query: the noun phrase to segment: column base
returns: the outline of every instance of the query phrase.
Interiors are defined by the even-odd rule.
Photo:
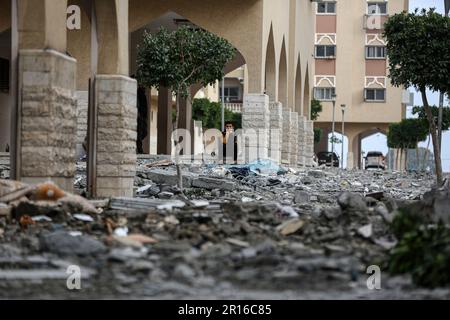
[[[281,164],[282,134],[282,128],[283,122],[282,107],[281,103],[277,102],[270,102],[269,106],[270,114],[270,134],[269,155],[270,159],[278,164]]]
[[[137,109],[136,105],[137,89],[137,84],[135,80],[121,75],[98,75],[96,78],[96,99],[98,114],[97,137],[97,159],[96,168],[97,178],[96,189],[93,194],[98,197],[112,197],[121,196],[132,197],[137,158],[136,151],[137,129]]]
[[[282,164],[285,165],[290,165],[291,157],[291,142],[290,144],[291,136],[291,112],[289,111],[284,111],[283,114],[283,121],[282,142]]]
[[[298,113],[296,112],[291,112],[290,133],[290,165],[293,167],[297,167],[298,157],[298,131],[299,133]]]
[[[240,149],[239,163],[252,162],[258,160],[263,160],[269,158],[270,117],[269,102],[269,96],[262,94],[249,94],[244,97],[244,101],[242,117],[243,134],[245,138],[244,146],[238,146]]]
[[[21,100],[19,138],[20,136],[19,151],[20,165],[18,175],[21,180],[33,183],[38,183],[51,180],[67,191],[73,191],[73,179],[75,172],[76,132],[76,100],[74,95],[76,83],[76,60],[68,56],[53,50],[21,50],[19,54],[19,81],[21,90],[20,94]]]

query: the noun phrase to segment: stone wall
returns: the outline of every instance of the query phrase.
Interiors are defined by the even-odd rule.
[[[281,103],[277,102],[270,102],[269,106],[270,114],[270,126],[269,149],[269,155],[270,159],[278,163],[281,163],[282,135],[282,130],[283,120],[282,111],[282,107]]]
[[[239,153],[239,162],[251,162],[260,159],[268,159],[270,124],[269,97],[263,94],[249,94],[244,97],[244,101],[242,117],[242,124],[245,141],[245,148],[246,154]]]
[[[309,167],[313,166],[314,145],[314,125],[313,121],[309,120],[308,120],[306,121],[305,122],[305,165]]]
[[[88,119],[88,102],[89,100],[88,95],[88,91],[76,91],[77,109],[77,127],[76,150],[76,154],[78,158],[81,158],[85,153],[82,145],[87,135]]]
[[[285,166],[290,164],[291,156],[291,141],[290,143],[291,135],[291,112],[289,111],[283,111],[283,120],[282,141],[282,162]]]
[[[290,165],[295,168],[298,164],[298,134],[299,130],[298,117],[298,113],[296,112],[291,112],[290,133],[289,131],[290,137],[290,146],[291,144],[290,151]]]
[[[299,117],[298,126],[299,124],[298,131],[298,157],[297,162],[299,167],[301,167],[305,166],[305,162],[306,158],[305,155],[306,151],[306,147],[305,124],[306,119],[303,115]]]
[[[20,54],[20,62],[19,81],[21,89],[21,107],[20,146],[21,160],[19,174],[25,182],[36,183],[51,179],[63,188],[70,191],[73,187],[73,178],[75,171],[76,118],[76,101],[74,93],[76,82],[76,60],[65,55],[52,50],[22,50]]]
[[[97,158],[96,163],[97,181],[96,196],[101,197],[123,196],[132,197],[133,193],[134,178],[136,169],[137,109],[136,105],[137,85],[136,81],[128,77],[117,75],[100,75],[96,77],[96,99],[98,114],[97,145]]]

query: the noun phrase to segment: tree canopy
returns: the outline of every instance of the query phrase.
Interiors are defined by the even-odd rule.
[[[212,102],[205,98],[203,99],[193,99],[193,119],[198,121],[202,121],[203,127],[207,129],[211,129],[215,128],[220,130],[221,126],[221,104],[217,102]],[[225,122],[232,122],[237,130],[242,127],[242,115],[239,113],[235,113],[225,108]]]
[[[415,106],[413,109],[413,114],[418,115],[418,118],[423,122],[424,122],[423,126],[428,126],[426,111],[425,111],[424,107],[420,106]],[[446,131],[450,129],[450,110],[449,108],[445,108],[444,107],[443,112],[442,131]],[[432,111],[433,117],[435,120],[436,126],[438,117],[439,109],[437,106],[433,106],[431,107],[430,107]]]
[[[429,11],[423,10],[419,13],[417,9],[414,13],[405,13],[397,14],[389,18],[385,25],[384,35],[387,41],[387,48],[389,59],[389,71],[392,84],[396,86],[410,87],[414,87],[419,91],[424,88],[428,88],[434,91],[440,91],[448,94],[450,89],[450,18],[438,14],[433,9]]]
[[[176,94],[185,97],[189,96],[189,89],[191,85],[199,83],[203,85],[213,84],[224,76],[223,70],[226,64],[235,57],[235,49],[228,41],[202,29],[184,26],[172,32],[162,27],[157,33],[144,32],[142,45],[138,47],[137,65],[138,63],[137,80],[142,86],[159,88],[161,86],[169,88]]]
[[[427,88],[432,90],[448,94],[450,90],[450,18],[437,14],[433,8],[429,11],[423,10],[419,13],[417,9],[414,13],[403,12],[390,17],[386,23],[384,33],[387,43],[387,49],[389,60],[389,76],[394,86],[407,88],[412,86],[421,93],[425,113],[433,143],[435,158],[437,184],[442,185],[444,180],[442,166],[440,144],[436,122],[427,97]]]
[[[387,137],[388,143],[388,148],[409,149],[413,149],[417,147],[418,142],[426,140],[428,133],[428,124],[419,119],[405,119],[398,123],[394,123],[390,125]]]
[[[319,115],[323,110],[323,108],[321,102],[318,100],[314,99],[312,100],[311,101],[311,120],[315,121],[318,120],[319,116]]]

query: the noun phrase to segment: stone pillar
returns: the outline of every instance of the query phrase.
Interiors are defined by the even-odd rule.
[[[305,141],[305,126],[306,118],[303,116],[299,116],[298,126],[298,155],[297,162],[299,167],[304,167],[306,158],[305,157],[306,148]]]
[[[76,134],[76,100],[74,95],[76,83],[76,60],[68,56],[52,50],[21,50],[19,57],[19,82],[21,105],[20,118],[20,137],[19,150],[20,154],[19,175],[24,182],[31,183],[38,183],[50,180],[69,192],[73,189],[73,180],[75,172]]]
[[[298,113],[296,112],[291,112],[290,133],[290,166],[293,167],[297,167],[298,163],[298,136],[299,128],[298,117]]]
[[[313,164],[314,146],[314,122],[310,120],[306,120],[305,123],[305,134],[304,132],[305,138],[305,165],[310,168]]]
[[[172,94],[170,90],[166,88],[160,87],[158,95],[158,106],[157,133],[157,153],[164,155],[171,155],[172,139]]]
[[[76,146],[76,156],[78,159],[85,155],[86,153],[83,147],[83,144],[87,136],[88,118],[88,104],[89,100],[88,91],[76,91],[75,96],[76,96],[77,106],[76,115],[77,123]]]
[[[137,113],[136,101],[137,89],[137,84],[135,80],[121,75],[98,75],[96,78],[96,99],[98,114],[97,141],[97,155],[96,172],[97,176],[96,193],[96,197],[108,197],[119,196],[132,197],[136,165]]]
[[[290,132],[291,128],[291,112],[289,111],[283,111],[283,120],[282,141],[282,164],[286,165],[290,164],[291,156],[291,144],[290,142],[291,136]]]
[[[245,148],[244,150],[245,154],[241,154],[238,160],[241,162],[246,161],[251,162],[260,159],[268,159],[270,124],[269,97],[264,94],[249,94],[244,97],[244,101],[242,115],[242,124],[245,141]]]
[[[277,162],[275,163],[281,164],[282,135],[283,116],[282,115],[282,107],[281,103],[277,102],[270,102],[269,106],[270,114],[270,125],[269,156],[271,160]]]

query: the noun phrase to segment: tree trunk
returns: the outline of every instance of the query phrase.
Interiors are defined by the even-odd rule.
[[[423,171],[427,171],[426,170],[428,163],[429,150],[431,139],[432,138],[428,137],[428,140],[426,149],[424,153],[423,170]],[[431,132],[428,134],[431,135]]]
[[[396,156],[394,164],[395,171],[399,171],[399,148],[397,148],[396,151]]]
[[[437,134],[437,130],[433,115],[432,110],[429,105],[426,94],[426,88],[421,88],[421,93],[424,106],[430,127],[431,135],[433,143],[433,146],[436,170],[437,184],[439,188],[443,183],[443,176],[441,158],[441,154]]]
[[[409,148],[407,148],[409,147],[405,148],[405,172],[408,172],[408,156]]]
[[[176,120],[174,126],[174,133],[178,128],[178,126],[180,114],[180,102],[181,96],[180,91],[177,91],[176,100]],[[178,184],[178,188],[179,188],[182,193],[183,191],[183,181],[181,164],[177,161],[176,160],[176,165]],[[175,141],[175,149],[176,151],[176,147],[179,143],[179,141]],[[177,157],[177,155],[174,156]]]

